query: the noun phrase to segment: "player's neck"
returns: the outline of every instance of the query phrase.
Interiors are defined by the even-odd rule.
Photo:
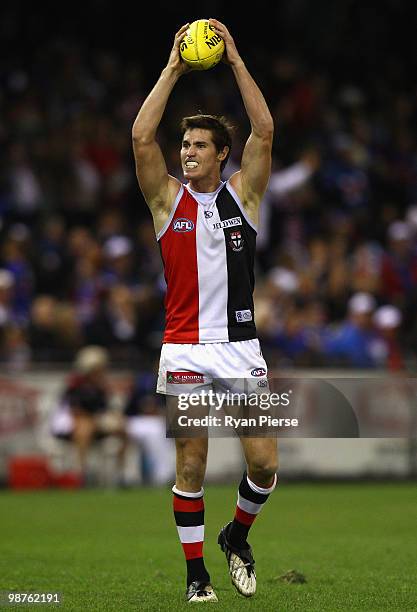
[[[201,193],[208,193],[216,191],[219,186],[221,182],[220,177],[216,176],[217,177],[206,177],[199,179],[195,181],[191,180],[189,182],[189,186],[193,191]]]

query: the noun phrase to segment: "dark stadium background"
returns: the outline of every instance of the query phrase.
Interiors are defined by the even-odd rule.
[[[150,356],[156,359],[163,328],[163,296],[157,250],[151,243],[150,217],[135,181],[129,131],[136,112],[166,62],[176,28],[209,12],[229,25],[240,51],[264,91],[275,120],[274,172],[309,156],[319,156],[305,190],[263,205],[270,208],[267,237],[258,251],[258,298],[269,309],[271,297],[279,302],[279,280],[274,283],[272,271],[279,267],[296,274],[314,261],[313,251],[327,250],[324,277],[306,289],[298,276],[299,288],[274,319],[259,322],[259,331],[272,365],[339,365],[342,361],[326,350],[324,337],[347,321],[347,300],[357,291],[370,291],[376,299],[376,306],[393,305],[399,308],[403,321],[398,333],[401,367],[415,362],[416,327],[414,316],[417,277],[415,253],[409,253],[407,294],[381,286],[354,282],[360,247],[365,246],[366,258],[377,257],[381,266],[391,256],[388,235],[390,223],[404,220],[409,208],[417,201],[416,157],[416,56],[414,44],[416,12],[412,2],[383,1],[377,4],[354,2],[259,2],[253,4],[218,2],[190,10],[160,2],[142,4],[86,2],[68,7],[54,2],[39,11],[24,2],[2,3],[0,31],[1,132],[0,208],[2,248],[0,266],[12,270],[5,252],[11,239],[18,251],[23,248],[28,273],[19,280],[22,294],[12,296],[8,324],[3,324],[0,359],[11,364],[19,345],[28,362],[69,362],[84,343],[102,343],[112,350],[115,363],[142,364]],[[144,291],[134,297],[135,329],[129,342],[105,337],[107,293],[106,260],[97,265],[98,301],[84,321],[77,308],[75,269],[80,259],[68,254],[68,233],[74,226],[89,228],[99,250],[104,247],[105,237],[97,234],[98,218],[109,211],[119,216],[119,226],[113,232],[129,236],[134,241],[132,284]],[[225,113],[238,127],[233,153],[236,164],[249,128],[241,102],[228,68],[223,65],[210,72],[188,74],[175,88],[159,133],[171,172],[178,172],[178,119],[198,111]],[[97,150],[96,138],[110,139],[110,149],[116,149],[116,170],[99,167],[97,192],[88,206],[74,203],[71,163],[86,155],[97,171],[103,151]],[[42,193],[31,210],[17,207],[13,190],[13,165],[21,156],[25,157]],[[339,152],[357,153],[360,138],[359,154],[366,157],[348,168],[354,189],[362,190],[355,202],[343,200],[336,178]],[[327,242],[346,231],[339,259],[349,260],[344,289],[334,298],[329,295],[330,277],[337,276]],[[46,219],[59,215],[62,262],[51,272],[44,231]],[[54,303],[40,303],[41,315],[64,305],[64,314],[55,329],[39,330],[34,319],[34,301],[39,296],[52,295]],[[65,321],[72,325],[73,336],[61,341]],[[293,246],[303,253],[296,262],[292,253]],[[387,366],[381,359],[371,365]],[[300,332],[294,341],[293,327]]]
[[[49,39],[67,37],[93,49],[114,49],[130,60],[135,59],[145,67],[152,81],[169,51],[173,30],[188,21],[203,17],[215,16],[229,25],[246,60],[252,65],[259,57],[268,61],[275,55],[290,51],[301,56],[310,68],[330,71],[341,80],[350,79],[366,84],[379,75],[403,85],[407,80],[407,73],[416,63],[413,42],[416,20],[415,7],[411,1],[383,0],[377,4],[359,2],[355,0],[341,0],[336,3],[326,0],[314,4],[305,0],[285,1],[273,3],[262,0],[255,3],[248,3],[215,1],[197,6],[184,7],[178,3],[152,2],[131,4],[122,1],[116,5],[103,0],[74,3],[68,8],[59,3],[50,3],[37,11],[25,1],[3,2],[1,9],[2,22],[3,67],[20,60],[30,61],[36,49]],[[391,70],[395,63],[397,69],[394,75]]]

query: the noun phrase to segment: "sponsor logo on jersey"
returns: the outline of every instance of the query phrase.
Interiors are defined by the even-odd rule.
[[[212,229],[214,230],[237,226],[242,225],[242,222],[241,217],[236,217],[228,219],[219,222],[213,223]]]
[[[204,211],[204,215],[207,219],[212,217],[213,216],[213,212],[208,210],[206,211]]]
[[[255,368],[251,370],[250,374],[254,377],[258,377],[265,376],[267,372],[265,368]]]
[[[243,248],[244,241],[243,239],[240,231],[233,231],[235,232],[231,232],[229,245],[230,245],[233,251],[238,252],[242,250]]]
[[[173,220],[173,230],[176,232],[180,233],[189,232],[193,230],[194,228],[194,223],[190,220],[186,218],[177,218]]]
[[[252,321],[252,314],[251,310],[241,310],[239,311],[235,311],[236,319],[237,322],[239,323],[247,321]]]
[[[167,383],[174,384],[187,384],[200,383],[204,383],[204,375],[200,373],[192,372],[175,372],[167,371]]]

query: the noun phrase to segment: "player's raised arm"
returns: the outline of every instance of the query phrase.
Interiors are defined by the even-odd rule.
[[[156,229],[164,223],[163,218],[169,210],[172,203],[180,186],[179,181],[169,175],[162,152],[156,140],[156,133],[164,112],[169,97],[175,84],[180,76],[189,69],[181,59],[179,51],[180,43],[188,26],[187,23],[176,33],[172,50],[167,64],[154,87],[142,105],[137,116],[132,129],[133,146],[138,182],[145,199],[153,214]]]
[[[233,187],[240,197],[244,206],[254,222],[257,223],[259,203],[267,187],[271,169],[271,154],[273,135],[273,120],[263,95],[247,69],[239,54],[233,39],[225,25],[215,19],[209,19],[215,30],[223,39],[225,43],[224,60],[232,67],[251,125],[251,133],[244,149],[241,165],[241,170],[231,177],[230,181]]]

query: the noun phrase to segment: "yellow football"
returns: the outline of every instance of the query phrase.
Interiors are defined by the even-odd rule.
[[[223,39],[217,34],[207,19],[200,19],[193,22],[187,30],[183,39],[180,45],[180,54],[185,63],[195,70],[206,70],[216,65],[221,59],[225,47]]]

